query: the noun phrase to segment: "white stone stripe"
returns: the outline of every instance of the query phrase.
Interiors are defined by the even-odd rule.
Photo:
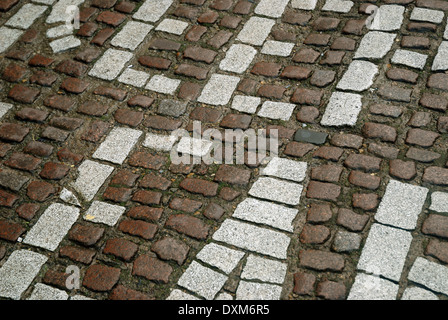
[[[13,109],[13,105],[12,104],[0,102],[0,118],[1,120],[12,107]]]
[[[67,9],[71,6],[78,6],[84,2],[84,0],[59,0],[56,4],[52,6],[52,10],[46,20],[46,23],[51,24],[58,22],[64,22],[67,20],[69,12],[67,12]]]
[[[280,18],[284,12],[290,0],[261,0],[257,6],[256,7],[254,11],[256,14],[261,15],[267,16],[275,18]]]
[[[235,268],[244,256],[245,254],[244,252],[228,248],[224,246],[213,243],[209,243],[197,254],[196,258],[208,264],[221,270],[227,274],[231,273]]]
[[[89,75],[95,77],[106,80],[114,80],[121,72],[127,62],[133,58],[133,53],[129,52],[122,51],[114,49],[108,49],[104,54],[95,64],[91,70],[90,69]]]
[[[41,268],[48,259],[46,256],[27,250],[15,250],[0,269],[0,297],[18,300],[22,294],[29,286],[39,272]]]
[[[355,279],[354,283],[352,286],[347,300],[396,300],[399,288],[398,285],[388,280],[386,280],[374,275],[358,274]]]
[[[444,266],[419,257],[417,258],[408,275],[408,279],[414,282],[424,286],[431,290],[448,295],[448,268]]]
[[[38,18],[47,10],[48,6],[36,5],[28,3],[21,7],[18,12],[9,19],[5,24],[7,26],[22,29],[28,29],[34,22]]]
[[[275,20],[265,18],[257,17],[251,17],[246,23],[243,28],[237,36],[237,40],[247,44],[251,44],[255,46],[262,46],[266,39],[270,33],[272,28],[275,24]]]
[[[174,0],[146,0],[136,13],[133,16],[134,19],[149,22],[156,22],[162,17],[172,4]]]
[[[77,208],[56,203],[49,206],[41,216],[37,222],[26,235],[23,243],[53,251],[57,248],[59,244],[78,218],[80,210]]]
[[[250,254],[248,257],[241,276],[242,279],[251,280],[258,280],[264,282],[282,285],[286,276],[287,268],[287,263],[272,260]]]
[[[101,145],[98,148],[95,152],[92,157],[98,159],[103,160],[117,164],[122,164],[127,157],[138,141],[143,132],[138,130],[128,128],[118,127],[112,130]]]
[[[230,100],[233,93],[236,89],[239,82],[241,78],[237,77],[219,74],[213,74],[208,82],[205,86],[199,98],[198,97],[198,102],[213,105],[226,105]]]
[[[142,43],[145,38],[153,28],[153,26],[148,24],[143,23],[134,21],[129,21],[123,28],[111,41],[111,45],[127,49],[134,50]]]
[[[444,71],[448,70],[448,41],[443,41],[439,47],[438,50],[437,54],[433,62],[432,69],[432,71]]]
[[[282,288],[281,286],[269,284],[241,281],[237,289],[236,296],[236,300],[279,300],[281,296]]]
[[[76,180],[72,183],[72,187],[78,192],[79,192],[86,201],[91,201],[114,169],[112,166],[102,164],[89,160],[85,160],[78,168],[78,176]]]
[[[50,301],[57,300],[68,300],[69,296],[68,295],[65,291],[58,289],[52,287],[41,283],[37,283],[39,284],[36,284],[32,293],[28,300],[47,300],[45,301],[52,300]]]
[[[404,17],[405,7],[397,5],[383,5],[379,7],[379,8],[372,23],[369,28],[370,30],[391,31],[395,31],[400,29],[403,22]]]
[[[0,53],[2,53],[6,51],[14,42],[18,40],[18,38],[22,35],[24,31],[15,29],[13,29],[2,26],[1,28],[0,26]]]
[[[336,89],[343,90],[348,90],[352,91],[361,92],[366,90],[370,88],[373,84],[375,76],[378,74],[378,67],[374,64],[370,62],[354,60],[350,64],[347,70],[337,85]]]
[[[272,178],[265,177],[261,177],[254,183],[252,187],[249,191],[249,195],[255,197],[278,202],[294,206],[300,204],[301,195],[303,190],[303,186],[298,184],[286,181],[279,180]]]
[[[225,58],[221,62],[219,66],[221,70],[232,72],[240,74],[246,71],[249,66],[257,53],[257,50],[252,47],[248,45],[242,44],[233,44],[226,53]]]

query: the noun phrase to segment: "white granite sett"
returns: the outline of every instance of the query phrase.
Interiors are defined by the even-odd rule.
[[[95,64],[91,70],[90,69],[89,75],[95,77],[106,80],[114,80],[121,72],[125,66],[127,62],[133,58],[133,53],[114,49],[108,49],[103,55]]]
[[[242,279],[251,280],[259,280],[263,282],[278,284],[283,284],[286,275],[287,269],[287,264],[277,261],[260,257],[250,254],[247,259],[246,263],[243,269],[241,276]]]
[[[408,276],[408,280],[412,281],[421,285],[435,292],[441,293],[447,295],[448,295],[448,269],[447,267],[420,257],[415,260],[414,264],[411,269]]]
[[[357,94],[348,93],[340,92],[334,92],[330,98],[329,102],[327,106],[324,114],[320,123],[325,126],[355,126],[360,112],[362,108],[362,96]]]
[[[143,146],[148,148],[168,152],[166,151],[170,151],[173,147],[174,143],[177,141],[177,137],[173,135],[160,135],[151,133],[147,133],[145,139],[143,143]]]
[[[369,275],[363,274],[358,274],[356,277],[349,294],[347,300],[396,300],[399,288],[399,286],[391,281],[380,278],[376,276]]]
[[[159,20],[165,13],[169,9],[173,2],[173,0],[146,0],[143,4],[133,16],[133,19],[140,20],[148,22],[155,22]]]
[[[225,58],[221,62],[219,66],[221,70],[232,72],[240,74],[246,71],[257,53],[257,50],[252,47],[248,45],[242,44],[233,44],[226,53]]]
[[[118,81],[135,87],[143,87],[147,82],[150,77],[150,74],[142,71],[135,70],[130,68],[126,68],[123,73],[119,76]]]
[[[254,11],[257,15],[261,15],[276,18],[280,18],[283,14],[290,0],[261,0],[257,6],[256,6]]]
[[[427,22],[438,24],[442,23],[444,18],[444,12],[442,11],[423,8],[416,7],[413,10],[410,17],[410,20],[418,21]]]
[[[60,193],[59,196],[60,199],[65,202],[72,205],[79,206],[80,208],[81,204],[79,202],[79,201],[72,191],[69,190],[65,188],[63,188]]]
[[[121,206],[109,204],[105,202],[98,201],[94,201],[90,207],[83,216],[84,220],[96,223],[100,223],[105,224],[110,226],[114,226],[122,215],[125,212],[126,208]]]
[[[287,259],[287,250],[290,243],[290,238],[283,233],[256,226],[243,222],[238,221],[231,219],[226,219],[219,228],[213,235],[213,240],[221,242],[261,254],[280,259]]]
[[[288,121],[292,115],[293,112],[296,106],[295,104],[280,102],[269,101],[265,101],[257,114],[258,116],[273,119]]]
[[[410,287],[406,288],[402,296],[401,300],[418,300],[422,301],[423,300],[439,300],[439,298],[433,293],[427,290],[417,287]]]
[[[373,59],[382,59],[391,49],[397,35],[396,34],[376,31],[370,31],[363,37],[359,46],[355,54],[354,59],[362,58]]]
[[[195,261],[193,261],[185,272],[180,278],[178,282],[178,285],[198,294],[208,300],[212,300],[221,289],[224,285],[228,278],[228,277],[209,268],[203,266]]]
[[[57,300],[68,300],[69,296],[68,295],[65,291],[58,289],[52,287],[41,283],[37,283],[34,287],[33,291],[31,295],[28,299],[29,300],[52,300],[50,301]]]
[[[73,31],[70,27],[69,29],[65,24],[48,29],[45,35],[49,38],[56,38],[69,35],[73,33]]]
[[[369,30],[392,31],[399,30],[403,22],[404,17],[405,7],[398,5],[383,5],[379,7],[379,8],[370,26]]]
[[[308,165],[306,162],[302,162],[283,158],[275,157],[269,163],[261,172],[262,175],[267,175],[277,177],[282,179],[291,180],[297,182],[303,182],[306,176]]]
[[[382,276],[390,280],[396,281],[398,282],[401,276],[407,255],[413,238],[410,232],[395,228],[378,224],[373,224],[370,231],[360,257],[357,268],[378,276]]]
[[[198,97],[198,102],[213,105],[226,105],[230,100],[233,93],[236,89],[239,82],[240,82],[240,78],[238,77],[219,74],[213,74],[208,82],[205,86],[199,98]]]
[[[176,149],[177,152],[183,154],[188,154],[197,157],[203,157],[209,154],[212,149],[213,145],[212,141],[202,139],[187,137],[182,137],[179,142]]]
[[[26,235],[23,241],[23,243],[53,251],[57,248],[59,244],[66,235],[78,218],[80,211],[79,209],[71,206],[63,205],[58,203],[54,203],[47,208],[36,223]]]
[[[436,56],[433,62],[432,69],[432,71],[444,71],[448,70],[448,41],[443,41],[440,45]]]
[[[237,289],[236,296],[236,300],[280,300],[282,290],[281,286],[269,284],[241,281]]]
[[[8,103],[0,102],[0,119],[2,119],[6,114],[9,110],[13,108],[13,105]]]
[[[200,300],[200,299],[192,295],[186,293],[178,289],[174,289],[167,298],[166,300]]]
[[[113,37],[111,41],[111,45],[118,47],[127,49],[134,50],[143,42],[145,38],[153,28],[153,26],[148,24],[135,21],[129,21],[121,30],[118,34]]]
[[[238,111],[251,114],[254,114],[256,111],[261,102],[261,98],[257,97],[249,96],[236,95],[233,100],[231,108]]]
[[[46,262],[49,259],[44,255],[27,250],[21,250],[23,249],[13,251],[8,259],[0,269],[0,297],[9,298],[16,300],[20,299],[23,292],[27,289],[39,272],[41,268]]]
[[[22,29],[29,29],[36,19],[37,19],[47,10],[47,6],[38,5],[27,3],[20,8],[4,25],[7,26]]]
[[[314,10],[317,4],[318,0],[292,0],[291,5],[293,8],[303,10]]]
[[[148,90],[154,91],[160,93],[169,95],[173,95],[177,89],[181,82],[181,80],[169,78],[163,75],[156,75],[151,78],[151,79],[145,88]]]
[[[249,195],[255,197],[264,199],[283,203],[294,206],[299,204],[301,196],[303,190],[303,186],[292,182],[284,181],[268,177],[260,177],[253,185],[249,191]]]
[[[378,67],[374,64],[370,62],[365,61],[353,60],[350,64],[347,70],[344,74],[342,78],[337,85],[336,89],[344,90],[348,90],[352,91],[361,92],[366,90],[370,88],[373,84],[375,76],[378,74]]]
[[[411,51],[407,50],[398,49],[393,56],[391,60],[393,64],[403,65],[414,68],[422,70],[425,67],[427,59],[428,56],[426,55]]]
[[[156,28],[155,30],[173,34],[177,35],[181,35],[185,30],[188,26],[188,23],[187,23],[183,21],[171,19],[164,19]]]
[[[275,56],[288,57],[291,53],[295,45],[294,43],[284,42],[272,40],[267,40],[264,44],[261,51],[262,54],[271,55]]]
[[[285,231],[292,232],[294,231],[293,222],[298,213],[298,209],[289,208],[273,203],[251,198],[247,198],[239,204],[231,217],[252,222],[259,224],[267,225]]]
[[[81,41],[74,36],[72,35],[66,37],[55,40],[49,43],[49,44],[52,49],[54,53],[58,53],[72,49],[79,47],[81,45]]]
[[[65,22],[69,17],[69,13],[73,14],[73,12],[67,12],[67,9],[71,6],[78,6],[84,2],[84,0],[60,0],[52,6],[51,12],[47,18],[46,21],[47,24],[52,24],[58,22]]]
[[[218,244],[214,243],[209,243],[197,254],[196,258],[208,264],[221,270],[227,274],[231,273],[235,268],[244,256],[245,254],[244,252],[228,248]]]
[[[0,40],[1,38],[0,45],[0,53],[2,53],[6,51],[24,32],[25,31],[5,27],[1,25],[0,30]]]
[[[343,13],[349,13],[354,4],[352,1],[340,0],[326,0],[324,7],[323,5],[322,11],[329,11]]]
[[[112,130],[106,138],[101,144],[95,152],[92,157],[98,159],[103,160],[117,164],[122,164],[136,144],[138,140],[143,133],[142,131],[128,128],[121,127],[117,127]]]
[[[386,188],[386,191],[378,208],[375,218],[378,222],[389,225],[408,230],[414,230],[416,227],[418,218],[421,212],[429,190],[426,188],[400,182],[395,180],[391,180]]]
[[[255,46],[259,46],[263,45],[263,44],[270,33],[272,28],[275,24],[275,20],[264,18],[254,16],[250,18],[246,23],[243,28],[237,36],[237,40],[238,40],[244,43],[251,44]]]
[[[114,167],[89,160],[85,160],[78,168],[78,176],[76,180],[72,183],[72,187],[87,201],[91,201],[106,180],[110,175],[114,169]]]
[[[215,300],[219,300],[223,301],[228,300],[226,301],[233,300],[233,296],[229,294],[224,292],[225,293],[222,293],[218,294],[218,295]]]
[[[448,193],[442,192],[433,192],[431,195],[431,205],[429,209],[438,212],[444,213],[448,213]]]

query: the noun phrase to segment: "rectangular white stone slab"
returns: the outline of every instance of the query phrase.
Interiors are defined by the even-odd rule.
[[[233,100],[231,108],[238,111],[251,114],[255,113],[257,109],[261,102],[261,98],[257,97],[248,96],[236,95]]]
[[[182,137],[179,142],[176,149],[178,153],[184,154],[188,154],[197,157],[203,157],[209,154],[212,148],[213,144],[211,141],[200,139],[188,137]]]
[[[433,291],[448,295],[448,268],[444,266],[420,257],[416,259],[409,273],[408,278],[409,280],[424,286],[429,289]]]
[[[83,217],[85,220],[90,221],[96,223],[100,223],[105,224],[110,226],[114,226],[122,215],[125,212],[126,208],[121,206],[116,205],[112,205],[104,202],[98,201],[94,201]]]
[[[172,4],[174,0],[146,0],[143,4],[133,16],[133,19],[140,20],[148,22],[156,22],[162,17]]]
[[[243,28],[237,36],[237,40],[238,40],[244,43],[251,44],[255,46],[261,46],[264,42],[270,33],[272,28],[275,24],[275,20],[265,18],[257,17],[251,17],[246,23]]]
[[[142,87],[146,84],[148,79],[150,78],[150,74],[143,71],[133,70],[135,69],[126,68],[122,74],[121,74],[117,80],[125,84],[131,85],[135,87]]]
[[[405,7],[397,5],[383,5],[379,7],[379,8],[369,28],[371,30],[388,31],[392,31],[399,30],[403,22],[404,17]]]
[[[274,231],[231,219],[226,219],[218,230],[213,235],[213,240],[226,243],[237,247],[269,256],[280,259],[287,259],[287,250],[290,243],[290,238],[286,235],[280,232]]]
[[[241,281],[238,287],[236,294],[236,300],[280,300],[282,290],[281,286],[269,284]]]
[[[296,106],[295,104],[281,102],[265,101],[257,114],[258,116],[267,118],[288,121],[291,117],[293,112]]]
[[[56,203],[49,206],[41,216],[37,222],[26,235],[23,243],[53,251],[57,248],[59,244],[66,235],[78,218],[80,211],[78,208],[57,203]]]
[[[169,78],[163,75],[154,75],[148,83],[145,89],[165,94],[172,95],[174,94],[181,82],[181,80]]]
[[[364,61],[354,60],[350,64],[347,70],[344,74],[342,78],[337,85],[337,89],[344,90],[348,90],[357,92],[361,92],[366,90],[370,88],[373,84],[374,79],[378,72],[378,67],[374,64],[368,61]]]
[[[79,192],[86,201],[91,201],[94,197],[103,184],[113,171],[114,167],[89,160],[85,160],[78,168],[78,176],[75,182],[72,183],[72,187],[78,192]]]
[[[256,7],[254,11],[257,15],[261,15],[276,18],[280,18],[285,10],[290,0],[261,0],[257,6]]]
[[[296,9],[305,10],[314,10],[317,4],[318,0],[292,0],[291,2],[291,6]]]
[[[188,26],[188,23],[187,23],[183,21],[171,19],[164,19],[156,28],[155,30],[169,33],[177,35],[181,35],[185,30]]]
[[[386,191],[378,208],[375,218],[378,222],[389,225],[408,230],[414,230],[416,227],[418,218],[421,212],[429,190],[425,188],[404,183],[392,179],[387,186]]]
[[[205,267],[195,261],[193,261],[185,272],[180,278],[177,284],[189,290],[194,292],[208,300],[212,300],[221,289],[226,281],[227,281],[228,277],[211,269]]]
[[[295,206],[299,204],[301,196],[303,190],[303,186],[292,182],[289,182],[267,177],[260,177],[253,185],[249,192],[249,195],[259,198],[283,203]]]
[[[5,24],[7,26],[22,29],[26,29],[30,28],[34,21],[38,18],[47,10],[47,6],[38,5],[27,3],[21,7],[17,13],[12,16]]]
[[[325,4],[322,9],[322,11],[329,11],[343,13],[349,13],[354,4],[352,1],[338,0],[326,0]]]
[[[431,195],[431,205],[429,209],[438,212],[444,213],[448,213],[448,193],[442,192],[433,192]]]
[[[437,54],[433,62],[432,69],[432,71],[444,71],[448,70],[448,41],[443,41],[439,47],[438,50]]]
[[[232,216],[232,217],[256,223],[270,226],[284,231],[293,232],[294,228],[293,225],[293,221],[296,217],[298,213],[298,209],[289,208],[276,204],[251,198],[247,198],[237,206]]]
[[[288,57],[291,53],[295,45],[294,43],[284,42],[271,40],[267,40],[264,44],[261,51],[262,54],[271,55],[275,56]]]
[[[398,49],[395,53],[391,60],[392,63],[395,64],[403,65],[414,68],[422,70],[425,66],[427,59],[427,55],[422,54],[415,52],[407,50]]]
[[[397,294],[398,294],[399,286],[392,282],[375,276],[363,274],[358,274],[356,277],[349,294],[347,300],[396,300]]]
[[[287,269],[287,264],[281,262],[268,259],[260,257],[250,254],[248,257],[241,276],[242,279],[253,280],[259,280],[263,282],[267,282],[277,284],[283,284],[286,275]]]
[[[73,33],[73,31],[70,27],[69,29],[65,24],[63,24],[47,30],[46,35],[49,38],[57,38],[63,36],[69,35]]]
[[[196,258],[208,264],[221,270],[227,274],[231,273],[235,268],[244,256],[245,254],[244,252],[228,248],[218,244],[214,243],[209,243],[197,254]]]
[[[18,40],[18,39],[24,32],[25,31],[14,29],[13,29],[2,26],[1,28],[0,26],[0,53],[2,53],[6,51],[14,42]]]
[[[68,300],[69,296],[68,295],[65,291],[58,289],[52,287],[41,283],[37,283],[34,287],[33,291],[31,295],[27,300],[37,300],[41,301],[43,300],[47,301],[60,300]]]
[[[104,54],[95,64],[91,70],[90,69],[89,75],[95,77],[106,80],[112,80],[116,78],[121,72],[125,66],[128,61],[133,58],[133,53],[114,49],[108,49]]]
[[[362,96],[357,94],[348,93],[340,92],[334,92],[330,98],[329,102],[327,106],[324,114],[320,123],[325,126],[355,126],[360,112],[362,108]]]
[[[48,259],[46,256],[27,250],[15,250],[10,256],[0,269],[0,297],[19,300],[23,292],[27,289],[39,272],[41,268]]]
[[[72,49],[80,46],[81,45],[81,41],[75,37],[71,35],[69,36],[55,40],[49,43],[49,44],[52,49],[54,53],[58,53]]]
[[[246,71],[257,53],[257,50],[252,47],[248,45],[242,44],[233,44],[226,53],[225,58],[221,62],[219,66],[221,70],[232,72],[240,74]]]
[[[416,7],[413,10],[410,17],[410,20],[418,21],[427,22],[438,24],[442,23],[442,22],[444,18],[444,12],[442,11],[423,8]]]
[[[266,175],[273,176],[283,179],[290,180],[297,182],[302,182],[306,177],[308,165],[306,162],[301,162],[287,159],[283,158],[275,157],[269,163],[261,172],[262,175]]]
[[[431,292],[427,290],[417,287],[407,287],[402,296],[401,300],[439,300],[437,296]]]
[[[134,50],[142,43],[145,38],[153,28],[153,26],[148,24],[135,21],[129,21],[121,30],[118,34],[113,37],[111,41],[111,45],[131,50]]]
[[[72,12],[67,12],[67,10],[71,6],[78,6],[84,2],[84,0],[59,0],[57,3],[52,6],[52,10],[46,20],[46,23],[51,24],[58,22],[65,22],[70,16],[68,15]]]
[[[389,52],[397,36],[396,34],[376,31],[370,31],[363,37],[359,46],[355,54],[354,58],[381,59]]]
[[[177,137],[173,135],[159,135],[151,133],[147,133],[145,139],[143,143],[143,146],[148,148],[168,152],[166,151],[170,151],[173,147],[174,143],[177,141]]]
[[[362,270],[375,275],[380,276],[380,275],[390,280],[399,281],[401,276],[407,255],[413,238],[410,232],[395,228],[374,223],[372,226],[367,239],[357,266],[358,270]]]
[[[103,160],[117,164],[122,164],[129,154],[139,139],[143,132],[139,130],[121,127],[117,127],[112,130],[93,155],[92,157],[98,159]]]
[[[239,77],[225,75],[219,74],[213,74],[208,82],[205,86],[199,98],[198,97],[198,102],[213,105],[226,105],[230,100],[233,93],[236,89],[240,79]]]
[[[8,103],[0,102],[0,119],[2,119],[8,111],[12,108],[13,108],[13,105]]]
[[[176,289],[174,289],[167,298],[166,300],[200,300],[200,299],[192,295],[186,293],[180,290]]]

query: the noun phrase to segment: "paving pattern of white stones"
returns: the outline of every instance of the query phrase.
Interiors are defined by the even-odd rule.
[[[287,251],[291,240],[290,235],[293,230],[293,222],[298,214],[298,210],[292,206],[296,206],[300,203],[303,187],[300,183],[305,179],[308,167],[307,163],[274,157],[264,169],[262,174],[270,177],[261,177],[254,183],[249,192],[250,197],[241,202],[235,210],[231,218],[226,219],[212,237],[213,242],[206,245],[197,255],[195,259],[178,281],[178,286],[189,291],[190,294],[175,288],[167,299],[184,299],[195,298],[192,293],[208,300],[223,297],[219,293],[228,279],[228,275],[240,264],[243,264],[241,279],[236,292],[236,299],[250,300],[257,299],[267,300],[280,299],[287,268]],[[251,251],[250,255],[244,252]],[[215,272],[212,268],[220,270]]]

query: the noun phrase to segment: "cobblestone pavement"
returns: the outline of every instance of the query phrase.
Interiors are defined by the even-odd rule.
[[[0,0],[0,299],[342,299],[446,299],[448,295],[448,169],[447,157],[448,108],[448,1],[437,0],[151,0]],[[200,121],[203,129],[262,129],[273,141],[278,138],[279,154],[249,161],[257,152],[246,145],[243,163],[225,164],[205,162],[179,165],[172,161],[175,154],[195,155],[192,145],[199,144],[204,155],[212,148],[210,140],[170,135],[175,129],[185,129],[193,135],[195,121]],[[80,28],[67,28],[68,9],[79,8]]]

